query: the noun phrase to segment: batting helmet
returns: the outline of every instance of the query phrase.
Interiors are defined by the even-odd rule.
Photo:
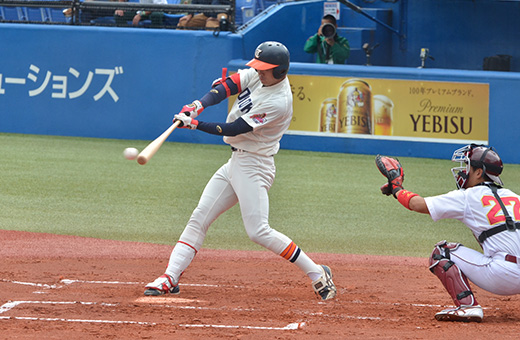
[[[264,70],[273,69],[273,76],[277,79],[283,78],[287,73],[289,69],[290,58],[290,54],[287,48],[282,43],[271,41],[267,41],[258,46],[255,51],[255,57],[245,65],[247,65],[257,70]]]
[[[452,172],[455,178],[458,188],[465,188],[467,178],[470,170],[470,166],[483,169],[486,176],[497,184],[503,187],[503,183],[499,176],[503,169],[503,163],[499,156],[493,148],[484,146],[484,145],[471,144],[455,151],[452,158],[452,161],[459,161],[461,166],[460,167],[452,168]]]

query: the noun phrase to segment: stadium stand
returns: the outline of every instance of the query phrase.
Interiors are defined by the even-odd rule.
[[[113,16],[104,16],[86,20],[87,16],[81,16],[82,12],[87,10],[92,11],[103,9],[128,9],[143,10],[154,9],[164,12],[164,28],[176,27],[179,20],[184,14],[200,12],[204,7],[204,12],[227,12],[230,18],[234,18],[231,23],[230,31],[248,22],[271,5],[284,2],[286,0],[230,0],[228,5],[191,5],[191,0],[168,0],[168,5],[140,4],[138,0],[130,0],[123,2],[71,0],[67,1],[59,0],[0,0],[0,22],[22,22],[56,24],[97,25],[112,26],[116,24]],[[139,26],[150,26],[150,20],[144,20]],[[64,13],[68,8],[68,14]]]

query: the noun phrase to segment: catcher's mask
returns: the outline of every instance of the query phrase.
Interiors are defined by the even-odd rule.
[[[483,145],[474,144],[470,144],[454,151],[451,161],[460,162],[460,166],[451,169],[452,175],[453,173],[458,189],[466,188],[468,177],[471,167],[484,169],[483,170],[486,176],[498,185],[503,186],[503,183],[499,176],[503,169],[503,164],[500,158],[496,152],[492,147],[487,147]]]

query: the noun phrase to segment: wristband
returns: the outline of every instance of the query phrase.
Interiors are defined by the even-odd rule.
[[[401,189],[397,194],[397,199],[403,206],[409,210],[411,210],[409,206],[411,198],[419,195],[404,189]]]

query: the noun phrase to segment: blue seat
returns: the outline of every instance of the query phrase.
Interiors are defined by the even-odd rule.
[[[49,8],[48,10],[50,22],[56,22],[69,23],[71,19],[64,16],[63,11],[65,9]]]
[[[28,8],[30,7],[26,8],[25,9],[28,21],[37,22],[49,22],[50,20],[50,15],[46,8]]]
[[[2,10],[2,14],[3,20],[10,21],[24,21],[26,20],[26,16],[23,11],[21,7],[3,7]]]

